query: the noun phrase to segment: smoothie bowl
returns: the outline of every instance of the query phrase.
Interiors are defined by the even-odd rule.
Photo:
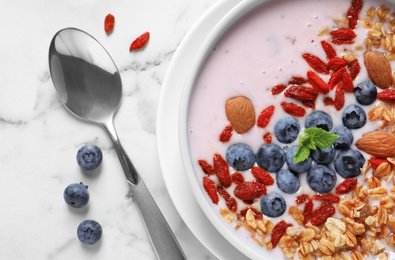
[[[191,72],[187,78],[181,102],[179,126],[181,148],[185,170],[198,203],[214,226],[230,243],[251,259],[380,259],[395,259],[395,241],[395,90],[393,70],[395,63],[395,5],[389,1],[351,0],[277,0],[243,1],[214,28],[191,65]]]

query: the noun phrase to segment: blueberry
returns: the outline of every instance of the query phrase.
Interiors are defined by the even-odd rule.
[[[259,166],[264,169],[270,172],[276,172],[281,169],[285,162],[285,154],[284,152],[278,145],[274,144],[264,144],[259,148],[257,153],[256,154],[256,161],[258,165]]]
[[[273,193],[268,193],[268,194],[261,198],[260,204],[261,206],[261,210],[263,214],[269,217],[278,217],[284,214],[284,213],[286,209],[286,203],[282,196],[279,194],[275,193],[271,192]]]
[[[93,144],[87,144],[83,146],[78,150],[76,158],[78,163],[83,169],[88,170],[93,170],[99,166],[101,164],[102,160],[102,152],[100,148]]]
[[[276,182],[279,189],[286,193],[291,194],[295,193],[298,191],[300,187],[300,183],[298,174],[289,170],[285,169],[283,169],[276,173]]]
[[[316,150],[312,150],[310,154],[312,160],[319,164],[328,164],[333,161],[333,160],[335,156],[335,149],[333,145],[329,147],[324,149],[317,148]]]
[[[344,110],[342,116],[343,125],[350,129],[358,129],[365,125],[366,121],[366,115],[364,111],[360,106],[356,105],[350,105]]]
[[[277,122],[274,128],[274,131],[275,135],[279,142],[284,143],[290,143],[294,141],[297,137],[300,131],[300,125],[298,121],[295,118],[291,117],[284,117]]]
[[[83,243],[92,245],[93,244],[97,243],[101,238],[102,234],[102,229],[101,225],[97,222],[93,220],[85,220],[79,224],[77,231],[77,235],[79,240]]]
[[[329,131],[332,129],[333,124],[330,115],[323,111],[317,110],[310,113],[310,114],[306,116],[305,123],[305,128],[319,128]]]
[[[234,144],[229,147],[226,153],[226,159],[229,165],[238,171],[242,171],[250,169],[254,164],[255,162],[255,155],[252,149],[247,145],[242,143],[237,143],[239,144]]]
[[[85,206],[88,202],[90,197],[88,190],[88,186],[84,185],[81,181],[81,183],[77,183],[71,184],[65,188],[63,196],[65,201],[65,202],[72,207],[77,208],[81,208]]]
[[[335,169],[338,174],[344,178],[349,178],[356,177],[360,175],[360,170],[363,166],[365,162],[365,159],[359,150],[349,149],[348,150],[340,151],[337,155],[334,162]]]
[[[333,189],[336,184],[336,180],[337,180],[336,174],[334,170],[324,165],[318,164],[312,167],[309,171],[307,175],[307,182],[310,187],[311,188],[315,191],[319,193],[325,193],[329,192]]]
[[[298,173],[302,173],[306,172],[310,169],[312,162],[312,161],[311,157],[307,157],[309,158],[305,160],[296,164],[295,164],[294,160],[294,156],[297,151],[298,147],[296,146],[294,146],[290,148],[286,154],[286,162],[289,169],[294,172]]]
[[[338,135],[339,136],[338,138],[333,144],[336,149],[348,149],[351,145],[353,141],[353,135],[351,131],[351,130],[344,126],[340,126],[333,128],[332,131],[330,131]]]
[[[373,103],[376,100],[377,96],[377,88],[375,84],[371,81],[370,80],[366,80],[361,82],[354,88],[354,94],[358,103],[362,105],[369,105]]]

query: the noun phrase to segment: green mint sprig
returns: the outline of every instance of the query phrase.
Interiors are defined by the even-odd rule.
[[[298,148],[294,156],[294,164],[305,161],[310,155],[311,150],[316,150],[317,148],[324,149],[329,147],[338,139],[339,135],[331,132],[326,131],[320,128],[307,128],[303,131],[305,135],[299,135],[299,143]]]

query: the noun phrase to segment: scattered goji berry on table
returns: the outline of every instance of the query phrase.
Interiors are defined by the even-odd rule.
[[[232,180],[230,175],[228,163],[223,159],[221,155],[217,154],[215,154],[214,157],[213,162],[214,160],[214,171],[217,176],[220,183],[220,184],[226,188],[227,188],[232,185]]]
[[[211,165],[204,160],[200,159],[199,161],[198,159],[198,162],[200,166],[204,173],[208,175],[212,175],[215,174],[214,169]]]
[[[289,80],[288,84],[291,85],[303,85],[301,84],[307,83],[307,79],[303,78],[305,77],[299,76],[294,76]]]
[[[145,32],[134,40],[131,44],[129,50],[130,51],[138,50],[144,47],[147,43],[150,37],[150,33],[149,32]]]
[[[361,12],[363,5],[363,1],[361,0],[352,0],[351,5],[347,12],[348,24],[350,29],[355,29],[358,22],[359,17],[359,13]]]
[[[325,74],[329,74],[329,71],[327,66],[325,62],[324,62],[318,57],[312,54],[306,53],[302,55],[303,57],[310,66],[311,67],[316,71],[319,73]]]
[[[345,67],[349,64],[348,63],[345,59],[337,57],[336,57],[329,60],[327,65],[329,69],[335,71],[343,67]]]
[[[323,201],[323,202],[318,208],[313,211],[312,216],[310,220],[310,223],[315,226],[318,226],[325,223],[327,219],[331,216],[335,214],[336,210],[332,204],[328,201]]]
[[[287,88],[287,85],[283,84],[278,84],[280,85],[277,85],[273,87],[271,93],[272,91],[272,95],[276,95],[281,93],[283,90]]]
[[[272,185],[274,184],[274,180],[273,178],[268,172],[261,168],[257,166],[253,166],[251,169],[252,174],[258,182],[259,182],[265,185]]]
[[[375,170],[377,169],[377,167],[383,163],[388,163],[390,162],[386,159],[384,159],[373,157],[372,157],[368,160],[372,168]]]
[[[257,126],[263,128],[267,126],[270,121],[271,118],[274,112],[275,108],[276,107],[272,105],[262,110],[262,111],[258,117],[257,122]]]
[[[227,206],[230,211],[235,212],[237,211],[237,201],[232,197],[231,196],[227,191],[220,186],[217,186],[217,190],[219,194],[223,197]]]
[[[304,219],[303,220],[303,225],[306,225],[308,223],[312,216],[313,210],[314,205],[312,199],[308,199],[304,207],[303,212]]]
[[[356,178],[348,178],[343,181],[343,182],[338,185],[335,191],[336,194],[341,195],[348,193],[355,189],[356,186],[358,182],[358,179]]]
[[[330,32],[331,39],[332,43],[339,45],[346,44],[350,44],[354,43],[354,38],[356,38],[356,35],[354,31],[350,29],[346,28],[337,28]]]
[[[244,177],[241,173],[237,172],[236,172],[232,174],[231,175],[231,176],[233,183],[237,184],[235,185],[239,185],[243,183],[244,183]]]
[[[326,54],[328,60],[330,60],[336,57],[337,57],[337,55],[336,51],[330,43],[324,40],[322,40],[321,43],[321,45],[323,49]]]
[[[308,201],[309,198],[307,194],[302,194],[298,196],[295,198],[295,201],[298,206],[299,205],[303,203]]]
[[[104,21],[104,29],[107,34],[111,33],[113,30],[115,22],[115,17],[111,14],[107,14]]]
[[[359,73],[361,69],[360,65],[358,61],[359,60],[355,60],[351,62],[350,62],[347,67],[348,67],[349,72],[352,80],[355,80]]]
[[[377,99],[383,102],[388,103],[395,103],[395,89],[389,89],[382,91],[377,94]]]
[[[306,110],[302,107],[293,103],[287,102],[283,102],[280,104],[284,111],[289,114],[296,117],[302,117],[306,114]]]
[[[327,193],[329,194],[319,194],[313,195],[312,199],[314,200],[318,200],[322,201],[325,200],[329,201],[333,203],[338,203],[340,201],[340,197],[338,195]]]
[[[219,200],[219,198],[217,192],[215,183],[211,179],[207,177],[203,177],[203,186],[208,195],[214,204],[218,204]]]
[[[315,73],[312,71],[307,71],[307,75],[308,81],[317,91],[321,93],[326,94],[329,92],[329,88],[328,84],[324,82],[324,80]]]
[[[273,248],[276,247],[276,246],[285,232],[288,227],[293,225],[284,222],[286,221],[281,220],[274,226],[271,237],[271,241]]]
[[[221,133],[219,138],[220,142],[225,143],[229,141],[233,133],[233,129],[231,125],[229,125],[225,127]]]
[[[272,137],[271,133],[268,133],[264,134],[263,138],[264,142],[268,144],[272,143]]]

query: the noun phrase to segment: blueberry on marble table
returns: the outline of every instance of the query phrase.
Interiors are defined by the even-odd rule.
[[[334,188],[336,184],[337,178],[335,171],[329,167],[324,165],[319,164],[312,166],[307,175],[307,182],[310,187],[310,188],[319,193],[325,193],[329,192]]]
[[[271,192],[261,198],[260,204],[261,206],[261,210],[263,214],[269,217],[278,217],[284,214],[284,213],[286,209],[286,203],[284,199],[281,195],[277,193]]]
[[[101,163],[103,157],[101,149],[97,146],[93,144],[86,144],[79,149],[76,156],[77,161],[81,168],[88,171],[96,169]]]
[[[226,155],[226,160],[231,167],[238,171],[244,171],[250,169],[255,163],[255,155],[252,149],[252,148],[245,144],[241,143],[231,145],[227,150]]]
[[[64,191],[64,192],[63,196],[66,203],[70,206],[74,208],[81,208],[85,206],[88,202],[90,197],[88,190],[88,186],[84,185],[81,181],[81,183],[75,183],[68,185]]]
[[[360,175],[360,170],[363,166],[365,162],[365,159],[361,152],[357,150],[351,149],[347,149],[349,150],[340,151],[337,155],[334,161],[334,163],[335,169],[338,174],[344,178],[349,178],[356,177]]]
[[[82,243],[91,245],[96,243],[101,239],[102,233],[102,227],[97,221],[88,219],[80,223],[77,229],[77,234],[78,238]]]
[[[323,111],[317,110],[316,110],[307,115],[305,119],[305,128],[320,128],[329,131],[332,129],[333,125],[332,119],[331,119],[330,115]]]
[[[281,119],[275,124],[274,131],[274,133],[278,141],[282,143],[287,143],[285,144],[291,143],[296,140],[297,137],[300,131],[300,125],[298,121],[295,118],[291,117],[285,117]]]

